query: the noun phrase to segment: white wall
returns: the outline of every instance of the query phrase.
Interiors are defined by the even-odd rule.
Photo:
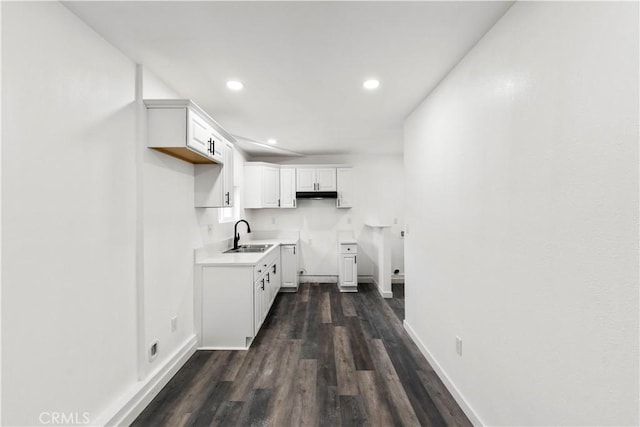
[[[104,423],[119,412],[135,396],[140,397],[157,378],[154,374],[168,371],[172,356],[185,348],[193,334],[193,249],[212,238],[232,238],[231,224],[218,224],[216,209],[194,209],[193,165],[146,148],[144,129],[144,109],[136,101],[136,92],[145,98],[180,98],[178,94],[144,68],[142,90],[136,91],[136,66],[59,3],[3,3],[2,24],[3,37],[2,114],[3,295],[2,308],[3,425],[35,425],[52,420],[44,412],[58,412],[79,422]],[[147,355],[150,344],[159,340],[159,355],[151,362]],[[242,177],[243,155],[238,153],[236,169]],[[177,331],[171,332],[171,317],[178,317]]]
[[[143,203],[142,208],[144,276],[144,341],[143,376],[166,363],[175,352],[180,350],[195,333],[193,321],[193,249],[202,245],[194,203],[194,165],[151,149],[146,148],[146,137],[139,144],[143,180],[142,195]],[[148,69],[143,70],[143,99],[181,99],[180,95],[159,79]],[[147,356],[151,345],[158,341],[158,356],[152,360]],[[171,331],[171,320],[177,318],[177,331]]]
[[[405,122],[406,216],[406,322],[484,423],[491,425],[639,425],[638,408],[638,3],[517,2]],[[455,335],[463,338],[463,357],[455,354]]]
[[[334,200],[298,200],[298,207],[294,209],[246,209],[246,215],[253,229],[258,230],[267,230],[290,229],[300,230],[300,269],[304,269],[307,275],[338,275],[337,249],[337,231],[352,230],[359,242],[358,275],[373,276],[373,269],[371,258],[373,250],[370,246],[372,231],[363,226],[366,220],[393,224],[391,231],[392,267],[404,271],[403,239],[399,237],[404,223],[403,159],[401,155],[396,156],[340,155],[338,156],[309,156],[284,160],[280,158],[265,158],[257,160],[283,164],[348,164],[353,166],[355,196],[353,209],[336,209]]]
[[[2,371],[3,425],[40,425],[40,412],[54,411],[76,414],[82,422],[85,411],[92,421],[117,397],[136,381],[135,284],[135,182],[135,66],[130,60],[104,41],[59,3],[36,3],[2,2],[2,152],[2,317]]]

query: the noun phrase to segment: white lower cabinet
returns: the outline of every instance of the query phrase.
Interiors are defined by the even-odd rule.
[[[202,266],[199,276],[200,286],[199,292],[201,303],[199,310],[201,321],[201,349],[247,349],[259,331],[279,290],[281,282],[280,249],[276,247],[255,265],[227,266]]]
[[[297,245],[293,244],[294,245],[281,245],[281,268],[282,280],[281,291],[286,292],[293,292],[297,291],[298,285],[298,252]]]
[[[356,292],[357,290],[358,279],[357,270],[357,244],[350,243],[348,244],[339,244],[339,287],[342,292]]]

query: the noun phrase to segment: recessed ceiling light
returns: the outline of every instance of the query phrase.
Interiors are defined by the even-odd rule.
[[[230,80],[226,82],[226,86],[230,89],[236,91],[242,90],[244,86],[240,81],[232,80]]]
[[[380,83],[377,79],[368,79],[363,82],[363,87],[366,89],[370,90],[375,89],[379,87]]]
[[[271,145],[273,145],[277,144],[277,140],[272,138],[271,138],[267,140],[267,143]]]

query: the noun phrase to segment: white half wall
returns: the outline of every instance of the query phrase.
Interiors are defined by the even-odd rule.
[[[488,425],[638,425],[638,382],[638,98],[638,2],[517,2],[405,121],[406,244],[405,263],[406,322],[482,422]],[[456,355],[455,336],[463,340],[463,357]]]
[[[2,172],[2,425],[40,425],[51,420],[51,413],[64,413],[81,423],[92,422],[136,381],[135,250],[135,65],[58,2],[2,2]]]

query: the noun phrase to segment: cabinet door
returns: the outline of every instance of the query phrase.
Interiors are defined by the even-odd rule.
[[[279,178],[279,169],[265,166],[263,169],[263,208],[277,208],[278,206],[280,197],[279,192],[280,187]]]
[[[216,207],[224,207],[224,179],[224,168],[227,167],[220,164],[196,164],[194,168],[194,185],[195,207],[203,207],[207,208]]]
[[[337,187],[338,197],[335,205],[339,208],[349,208],[353,207],[353,199],[354,195],[353,184],[353,172],[352,168],[337,168],[336,172],[337,176]]]
[[[212,150],[209,155],[212,158],[220,162],[224,162],[226,145],[227,143],[216,131],[211,128]]]
[[[281,262],[279,256],[274,263],[271,268],[271,276],[272,286],[271,303],[274,300],[281,286]]]
[[[223,203],[225,207],[233,206],[234,194],[233,196],[234,186],[234,149],[232,144],[227,142],[225,145],[224,159],[223,174]]]
[[[254,336],[257,336],[259,330],[264,318],[264,283],[265,281],[263,277],[255,282],[254,293]]]
[[[316,185],[315,169],[309,168],[296,168],[296,191],[306,192],[315,191],[316,189]]]
[[[273,277],[271,271],[271,266],[269,266],[266,274],[265,275],[265,290],[263,304],[263,315],[265,318],[269,310],[271,302],[271,297],[273,293]]]
[[[298,280],[297,269],[298,271],[297,252],[296,245],[283,245],[281,248],[281,286],[284,288],[297,288],[298,284]]]
[[[209,149],[211,145],[209,141],[213,138],[211,126],[206,121],[196,114],[190,111],[189,112],[189,117],[187,146],[210,158],[211,156]]]
[[[316,171],[316,182],[317,184],[316,189],[319,191],[336,191],[336,168],[317,168]]]
[[[293,168],[280,168],[280,197],[281,201],[280,208],[296,208],[296,170]]]
[[[341,264],[340,272],[341,286],[357,286],[357,265],[356,263],[357,259],[357,255],[352,255],[341,255],[340,260]]]

